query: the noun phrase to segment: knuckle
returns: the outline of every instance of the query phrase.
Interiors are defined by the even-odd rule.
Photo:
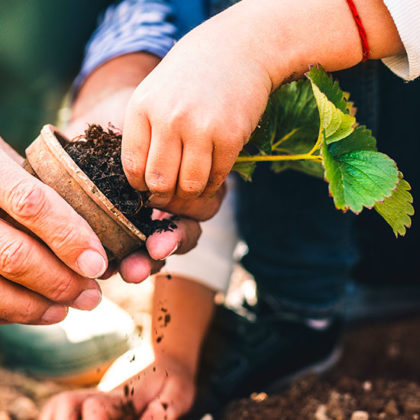
[[[163,195],[170,194],[174,187],[172,183],[167,176],[160,172],[151,172],[146,174],[146,183],[149,189],[153,193]]]
[[[8,198],[12,214],[18,218],[38,220],[42,215],[46,207],[47,200],[45,192],[43,187],[35,183],[29,182],[25,180],[17,183],[11,187]]]
[[[76,297],[73,288],[73,278],[70,276],[61,276],[58,283],[55,283],[48,293],[48,297],[49,299],[59,303],[68,302]]]
[[[239,153],[243,148],[246,143],[247,137],[238,133],[234,133],[230,139],[230,147],[227,147],[227,150],[231,153],[236,154],[234,153]]]
[[[27,267],[25,263],[29,255],[29,251],[27,249],[26,244],[22,241],[14,239],[0,245],[0,270],[3,274],[8,275],[21,276],[27,272]]]
[[[14,321],[14,322],[19,323],[25,324],[34,322],[40,319],[42,315],[45,308],[33,299],[28,299],[16,315]]]
[[[122,152],[121,159],[124,170],[127,176],[136,177],[139,175],[141,169],[139,164],[138,161],[131,156],[126,152]]]
[[[80,251],[84,244],[84,236],[80,233],[84,232],[82,231],[83,225],[81,222],[78,229],[72,224],[68,224],[60,226],[60,228],[55,230],[50,240],[49,245],[52,250],[56,253],[70,255]]]
[[[168,126],[170,130],[177,130],[185,126],[189,123],[190,117],[188,112],[187,112],[183,109],[175,109],[169,114],[168,119],[165,124]]]

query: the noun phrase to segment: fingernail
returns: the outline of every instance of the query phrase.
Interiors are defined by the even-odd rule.
[[[179,246],[179,244],[178,242],[175,246],[166,257],[161,258],[160,261],[164,260],[174,254],[177,250]]]
[[[105,272],[107,265],[105,259],[98,252],[91,250],[86,250],[81,254],[77,260],[77,265],[84,276],[90,278],[96,278],[101,276]]]
[[[102,295],[100,289],[88,289],[81,292],[79,296],[73,301],[72,307],[83,310],[91,310],[95,308],[100,302],[102,298]]]
[[[54,305],[47,309],[47,310],[43,315],[41,319],[41,322],[45,324],[51,324],[59,322],[64,319],[66,315],[68,310],[67,307],[60,305]]]

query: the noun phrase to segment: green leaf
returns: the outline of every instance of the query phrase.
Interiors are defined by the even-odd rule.
[[[269,154],[276,153],[276,149],[287,150],[289,154],[302,153],[311,149],[317,138],[319,129],[319,118],[316,104],[310,83],[305,80],[299,80],[282,86],[271,95],[266,109],[256,129],[250,138],[249,145],[254,146],[263,154]],[[247,150],[251,149],[247,146]]]
[[[395,162],[387,156],[375,151],[374,139],[364,127],[359,127],[353,134],[341,141],[330,146],[324,141],[322,145],[322,154],[326,180],[330,183],[329,189],[337,208],[345,211],[349,209],[358,215],[364,207],[372,208],[377,202],[391,196],[399,181],[397,168]]]
[[[349,113],[347,108],[348,106],[349,93],[342,91],[340,87],[338,82],[333,79],[322,67],[323,66],[317,65],[319,66],[312,66],[310,71],[306,73],[306,77],[311,81],[311,83],[318,87],[320,91],[324,93],[328,100],[333,103],[335,107],[336,107],[345,113]]]
[[[352,103],[348,101],[348,95],[340,89],[338,83],[320,67],[314,67],[306,75],[311,83],[314,95],[318,108],[321,126],[325,136],[325,142],[328,144],[339,141],[345,138],[353,132],[356,121],[353,110]]]
[[[324,169],[321,162],[310,160],[304,160],[300,161],[287,161],[273,162],[271,166],[272,170],[276,173],[280,173],[288,169],[296,170],[297,171],[302,172],[308,175],[313,176],[320,178],[324,178]]]
[[[282,86],[271,95],[265,112],[245,149],[248,154],[256,156],[267,155],[290,155],[307,153],[315,145],[319,130],[319,114],[310,82],[306,80],[298,80]],[[296,161],[292,162],[273,162],[272,166],[275,171],[281,171],[287,168],[318,175],[323,171],[321,165],[317,162]],[[245,172],[253,172],[248,167]],[[245,168],[240,167],[240,172]]]
[[[350,152],[364,150],[377,151],[376,143],[376,139],[372,135],[371,131],[364,126],[358,126],[345,140],[331,144],[329,146],[329,151],[335,156],[343,155]]]
[[[391,197],[387,198],[382,202],[376,203],[374,207],[375,209],[385,220],[392,228],[396,237],[399,235],[404,236],[406,233],[406,228],[411,227],[411,220],[410,216],[414,215],[414,209],[411,203],[413,202],[413,198],[409,191],[411,190],[409,183],[403,179],[402,173],[399,173],[399,179],[400,181],[396,189],[393,193]]]
[[[266,109],[257,127],[252,134],[247,146],[245,150],[249,150],[250,146],[255,146],[259,153],[263,155],[266,154],[271,154],[272,147],[272,143],[274,142],[276,135],[278,116],[276,106],[273,95],[269,98]]]
[[[256,167],[256,162],[236,162],[231,170],[235,171],[240,174],[240,175],[244,180],[248,182],[252,180],[252,176]],[[239,156],[251,156],[246,151],[242,151]]]

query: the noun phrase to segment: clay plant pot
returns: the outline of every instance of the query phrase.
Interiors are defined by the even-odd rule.
[[[25,151],[26,157],[23,167],[29,172],[54,189],[88,222],[101,241],[107,252],[110,259],[121,259],[142,246],[146,239],[145,235],[126,218],[105,196],[76,164],[62,147],[70,141],[58,129],[51,125],[45,125],[42,129],[40,134]]]

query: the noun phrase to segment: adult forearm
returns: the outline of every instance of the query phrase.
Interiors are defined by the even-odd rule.
[[[127,90],[127,103],[131,93],[138,85],[154,68],[159,63],[160,58],[147,53],[140,52],[119,56],[105,63],[93,71],[85,81],[77,95],[73,108],[72,115],[72,119],[75,120],[88,113],[100,102],[121,91]]]

